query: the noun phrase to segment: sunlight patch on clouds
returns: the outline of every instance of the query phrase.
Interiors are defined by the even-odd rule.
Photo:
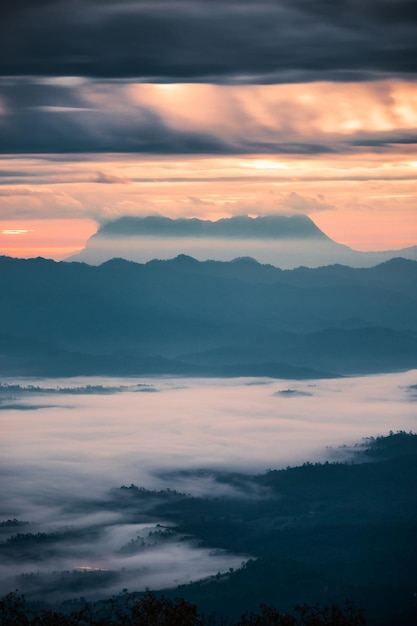
[[[252,167],[256,169],[265,170],[278,170],[282,169],[283,170],[288,169],[288,167],[285,163],[269,160],[257,160],[247,166]]]
[[[209,133],[210,137],[229,143],[230,149],[234,146],[238,152],[248,145],[314,140],[315,144],[326,140],[335,143],[347,136],[355,136],[362,133],[388,132],[400,129],[414,129],[417,125],[417,91],[413,82],[385,80],[374,83],[334,83],[322,82],[306,84],[248,85],[181,84],[115,84],[95,82],[83,87],[82,96],[86,104],[99,108],[102,115],[113,114],[110,125],[123,124],[117,116],[128,115],[134,126],[150,117],[154,123],[159,119],[166,127],[182,132]],[[97,120],[90,120],[96,126]]]

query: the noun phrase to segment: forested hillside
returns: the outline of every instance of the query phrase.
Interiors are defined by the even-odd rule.
[[[226,263],[210,261],[202,262],[182,256],[170,261],[153,261],[143,265],[116,259],[97,267],[79,263],[58,263],[41,259],[22,260],[0,257],[0,273],[2,284],[2,304],[0,312],[0,374],[7,375],[142,374],[166,373],[226,376],[255,375],[291,378],[308,378],[409,369],[417,366],[417,262],[395,259],[373,268],[357,269],[340,266],[284,271],[246,259]]]
[[[417,470],[417,435],[401,432],[367,440],[351,450],[348,462],[309,464],[278,471],[272,470],[260,475],[200,471],[200,478],[210,476],[216,486],[228,487],[229,496],[195,497],[172,490],[152,491],[134,485],[113,489],[106,499],[83,501],[83,512],[122,513],[127,523],[136,524],[156,519],[165,520],[146,537],[140,535],[122,547],[123,553],[133,556],[142,554],[158,542],[168,550],[177,543],[190,540],[214,550],[223,549],[242,556],[242,566],[193,583],[156,593],[173,604],[178,597],[198,608],[200,615],[217,614],[209,624],[236,624],[326,626],[358,626],[363,621],[331,621],[329,612],[326,621],[297,621],[238,621],[244,612],[259,612],[260,605],[274,606],[277,611],[293,615],[294,605],[344,606],[346,599],[363,609],[367,624],[375,626],[414,626],[416,617],[417,503],[415,491],[415,478]],[[39,571],[17,576],[14,584],[30,601],[31,610],[51,609],[44,601],[58,593],[72,593],[76,601],[63,603],[59,609],[67,613],[80,610],[86,605],[79,597],[81,593],[94,593],[104,585],[116,583],[124,573],[114,570],[43,573]],[[33,534],[28,527],[13,519],[5,530],[12,536],[0,545],[2,562],[11,564],[25,558],[32,551],[42,564],[42,554],[75,545],[86,530],[72,528]],[[90,614],[103,617],[105,611],[137,602],[144,595],[131,588],[115,596],[111,602],[92,605]],[[122,622],[86,621],[81,624],[195,624],[199,622],[132,621]],[[94,531],[96,539],[104,529],[97,525]]]

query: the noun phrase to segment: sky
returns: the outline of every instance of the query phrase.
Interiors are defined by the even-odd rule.
[[[0,253],[15,256],[42,256],[61,259],[81,249],[100,224],[123,215],[156,215],[217,219],[234,215],[307,214],[331,238],[359,250],[397,249],[417,244],[417,3],[413,0],[131,0],[3,0],[0,18]]]

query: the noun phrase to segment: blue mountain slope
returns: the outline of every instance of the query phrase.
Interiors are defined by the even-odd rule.
[[[75,373],[167,373],[213,375],[264,375],[305,377],[373,371],[390,371],[417,367],[417,262],[396,259],[374,268],[355,270],[341,266],[285,271],[243,260],[232,263],[200,262],[183,256],[170,261],[155,261],[142,265],[116,259],[97,267],[78,263],[57,263],[43,259],[22,260],[0,257],[0,277],[2,284],[0,373],[27,373]]]

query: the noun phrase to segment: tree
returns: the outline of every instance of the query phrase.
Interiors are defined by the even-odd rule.
[[[237,626],[297,626],[297,621],[293,616],[285,614],[281,614],[278,610],[270,606],[262,605],[260,615],[252,612],[245,613],[236,625]]]
[[[321,607],[317,604],[312,606],[304,605],[295,607],[295,611],[300,615],[302,626],[365,626],[366,623],[363,611],[350,602],[346,602],[343,607],[337,604],[329,606]]]
[[[16,592],[11,592],[0,600],[0,626],[26,626],[30,624],[29,618],[27,617],[25,608],[25,600],[23,596],[19,596]]]

